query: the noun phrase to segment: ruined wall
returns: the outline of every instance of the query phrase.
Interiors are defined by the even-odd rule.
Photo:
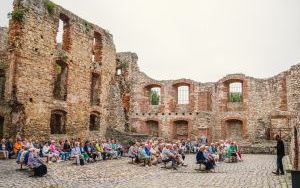
[[[110,105],[111,85],[112,81],[115,75],[116,65],[115,61],[116,55],[115,48],[111,34],[101,28],[82,19],[61,7],[56,4],[52,10],[47,6],[46,1],[34,0],[28,0],[24,1],[14,0],[14,12],[23,12],[23,17],[21,21],[12,16],[9,28],[9,60],[10,64],[6,87],[6,100],[14,103],[11,115],[11,121],[6,127],[6,134],[11,135],[19,132],[27,137],[43,139],[51,137],[50,130],[50,124],[51,112],[55,110],[59,110],[66,113],[65,128],[66,135],[71,136],[89,137],[98,135],[103,136],[107,127],[111,121],[110,110],[114,105]],[[62,61],[66,64],[68,71],[66,81],[66,100],[55,99],[53,95],[55,77],[57,73],[57,61]],[[97,91],[99,98],[99,104],[91,104],[91,81],[92,73],[98,74],[100,79],[100,87]],[[67,20],[68,22],[64,29],[63,43],[61,48],[56,42],[56,37],[59,25],[59,19]],[[89,131],[90,115],[91,113],[99,115],[100,127],[99,131]],[[95,31],[99,39],[98,46],[94,47],[94,43]],[[93,50],[95,54],[95,60],[93,63]]]
[[[7,48],[7,38],[8,28],[4,27],[0,27],[0,51],[1,53],[6,52]]]
[[[177,121],[187,121],[186,131],[189,138],[198,138],[205,134],[210,140],[229,139],[233,134],[233,138],[244,144],[262,141],[267,139],[271,139],[276,134],[281,134],[284,139],[289,140],[291,131],[291,118],[293,113],[289,108],[299,103],[300,89],[298,88],[299,72],[295,72],[297,65],[290,70],[267,79],[258,79],[246,76],[242,74],[232,74],[226,76],[215,83],[202,83],[186,79],[157,81],[140,72],[137,63],[137,58],[131,61],[127,57],[132,53],[118,53],[119,64],[126,64],[123,68],[121,77],[127,79],[131,84],[130,99],[126,106],[130,106],[129,123],[133,130],[140,133],[151,134],[153,131],[153,127],[158,127],[158,136],[172,139],[176,137],[176,131]],[[239,82],[242,83],[242,94],[243,100],[240,102],[230,102],[228,98],[229,92],[229,83]],[[189,86],[189,104],[177,104],[177,86]],[[160,94],[161,96],[159,105],[150,105],[149,92],[152,87],[160,88]]]
[[[292,136],[290,152],[290,158],[294,169],[299,169],[300,167],[300,68],[299,64],[294,66],[293,66],[290,71],[287,78],[287,82],[288,100],[287,99],[288,106],[288,110],[294,113],[294,117],[291,118],[291,125],[292,131],[291,136]]]

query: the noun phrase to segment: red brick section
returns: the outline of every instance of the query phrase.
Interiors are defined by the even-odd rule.
[[[212,109],[212,104],[211,93],[207,91],[203,91],[205,92],[200,92],[199,97],[199,101],[198,106],[199,104],[199,110],[202,111],[211,111]]]
[[[280,83],[281,87],[280,98],[280,110],[285,111],[287,111],[287,92],[286,77],[286,73],[283,78],[280,81],[281,85]]]

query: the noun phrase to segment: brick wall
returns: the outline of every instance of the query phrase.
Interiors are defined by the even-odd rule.
[[[50,121],[51,113],[55,110],[60,110],[66,112],[66,136],[78,136],[82,137],[99,136],[104,136],[107,127],[111,125],[124,127],[124,125],[116,120],[112,110],[118,106],[122,106],[113,98],[118,98],[118,94],[111,93],[115,90],[115,84],[114,80],[116,67],[116,55],[115,48],[111,34],[99,27],[80,18],[69,11],[55,4],[54,12],[50,13],[43,1],[31,0],[24,1],[14,0],[14,11],[24,10],[24,17],[22,21],[11,18],[9,28],[9,38],[8,43],[10,50],[8,54],[9,64],[6,88],[6,101],[12,104],[11,114],[5,118],[5,136],[14,135],[18,132],[27,137],[38,139],[45,139],[54,136],[50,134]],[[55,78],[57,74],[56,61],[62,61],[66,64],[68,71],[66,78],[65,77],[67,94],[65,100],[57,99],[53,97],[53,93]],[[93,72],[99,75],[99,89],[96,91],[100,99],[99,104],[91,104],[91,85]],[[68,24],[64,26],[63,40],[62,49],[58,48],[59,44],[55,43],[59,24],[59,19],[67,20]],[[90,114],[99,114],[100,123],[100,127],[99,131],[89,131]],[[93,63],[92,59],[93,53],[99,54]],[[95,46],[93,41],[96,36],[99,40]]]
[[[137,59],[132,59],[122,60],[122,56],[130,56],[131,53],[119,53],[120,64],[122,63],[126,64],[123,72],[129,72],[126,76],[127,81],[131,83],[130,98],[130,106],[129,121],[134,130],[141,133],[147,133],[148,128],[146,122],[150,120],[158,122],[161,137],[174,138],[174,133],[175,121],[183,120],[188,122],[188,134],[190,138],[199,138],[202,134],[206,134],[211,140],[230,139],[230,135],[235,134],[238,130],[241,137],[240,142],[245,144],[270,139],[269,131],[271,130],[272,134],[284,133],[284,131],[291,131],[290,126],[290,120],[292,116],[292,111],[287,108],[298,102],[294,99],[289,103],[292,100],[289,87],[290,82],[298,82],[297,78],[291,81],[290,77],[293,68],[271,78],[263,79],[258,79],[246,76],[242,74],[234,74],[228,75],[214,83],[202,83],[187,79],[158,81],[149,77],[144,73],[139,71]],[[242,83],[242,93],[243,97],[242,101],[237,103],[229,102],[229,83],[238,82]],[[177,87],[181,85],[185,85],[189,86],[189,104],[181,105],[177,105]],[[161,87],[161,103],[158,105],[151,105],[149,101],[149,92],[146,92],[152,87]],[[230,124],[230,122],[241,122],[241,125],[234,124]],[[299,98],[299,93],[295,94]],[[295,91],[299,91],[298,87]],[[299,64],[294,67],[299,67]]]

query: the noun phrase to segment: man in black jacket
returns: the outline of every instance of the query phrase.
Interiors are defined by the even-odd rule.
[[[284,143],[281,139],[279,135],[276,135],[275,139],[277,140],[277,147],[276,145],[277,153],[277,168],[276,172],[272,172],[277,175],[281,174],[279,175],[284,175],[283,165],[282,160],[285,155],[285,150]]]

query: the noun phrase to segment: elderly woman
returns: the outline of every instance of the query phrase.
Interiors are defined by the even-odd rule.
[[[34,174],[31,176],[36,176],[41,177],[47,174],[47,167],[44,163],[42,159],[38,156],[39,150],[39,149],[32,148],[28,151],[30,152],[29,154],[28,161],[27,165],[31,168],[33,169]]]
[[[199,148],[199,152],[198,150],[196,157],[197,164],[204,164],[206,168],[207,171],[212,171],[212,170],[214,167],[212,162],[210,162],[212,161],[208,159],[208,156],[206,156],[205,151],[205,145],[203,145]]]

